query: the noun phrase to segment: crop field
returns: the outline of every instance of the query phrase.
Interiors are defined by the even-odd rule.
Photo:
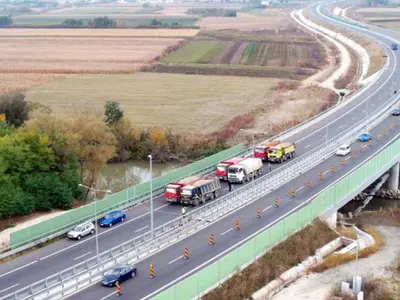
[[[81,108],[102,110],[106,101],[111,100],[118,101],[124,110],[125,114],[135,125],[145,127],[155,125],[190,131],[210,132],[219,129],[235,116],[249,112],[256,106],[265,102],[271,92],[271,87],[275,86],[279,80],[261,78],[212,76],[148,73],[137,73],[124,75],[106,75],[92,74],[68,76],[63,80],[45,84],[26,93],[29,100],[49,105],[55,113],[72,113]]]
[[[99,37],[61,37],[54,36],[50,37],[0,37],[0,73],[22,73],[20,72],[52,73],[127,73],[136,71],[162,53],[165,49],[178,43],[182,39],[174,38],[163,38]]]
[[[181,48],[171,53],[160,61],[174,64],[185,63],[203,63],[226,64],[232,64],[262,66],[304,68],[317,68],[324,63],[324,53],[319,44],[315,43],[294,44],[289,42],[274,42],[236,41],[206,40],[195,40],[187,43]]]
[[[356,10],[357,15],[361,16],[364,20],[368,21],[380,26],[390,29],[400,31],[400,7],[396,8],[379,8],[373,7],[375,8],[361,8]]]
[[[62,74],[43,74],[27,73],[23,74],[13,73],[0,73],[0,95],[9,93],[22,92],[28,89],[36,87],[48,82],[55,80],[61,79],[66,76]]]
[[[190,41],[183,47],[173,52],[162,60],[163,62],[172,63],[210,63],[214,56],[219,54],[223,50],[224,46],[222,43],[215,41]]]

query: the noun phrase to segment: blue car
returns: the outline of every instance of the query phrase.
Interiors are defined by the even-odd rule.
[[[116,210],[109,213],[98,221],[101,227],[110,227],[115,224],[124,221],[126,218],[126,213],[122,210]]]
[[[397,50],[398,48],[397,44],[395,43],[394,42],[391,46],[392,51],[393,50]]]
[[[102,281],[102,285],[107,286],[115,286],[117,282],[120,283],[136,276],[137,272],[137,268],[133,265],[131,265],[125,264],[127,265],[123,265],[117,266],[113,269],[104,274]]]
[[[369,141],[371,138],[371,134],[368,132],[366,132],[362,134],[359,138],[360,141],[363,142]]]

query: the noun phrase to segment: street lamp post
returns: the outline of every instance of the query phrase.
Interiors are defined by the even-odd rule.
[[[154,236],[154,222],[153,207],[153,203],[152,186],[152,155],[148,155],[150,166],[150,207],[151,229],[151,237],[153,240]]]
[[[357,238],[356,243],[357,243],[356,260],[355,272],[354,287],[354,291],[356,294],[357,290],[357,284],[358,268],[358,264],[359,248],[359,236],[357,233]]]
[[[96,251],[96,257],[97,265],[99,262],[99,246],[98,239],[97,220],[97,201],[96,192],[105,192],[107,196],[112,191],[108,190],[103,190],[91,188],[82,184],[79,184],[80,187],[83,187],[94,192],[94,213],[95,229],[95,233]]]
[[[255,143],[254,130],[252,133],[252,150],[253,148],[252,157],[253,159],[255,156]],[[253,166],[252,179],[252,186],[254,192],[254,185],[255,187],[254,182],[254,158],[253,160],[253,164],[252,162]],[[240,128],[240,131],[244,131],[243,127],[241,130]]]

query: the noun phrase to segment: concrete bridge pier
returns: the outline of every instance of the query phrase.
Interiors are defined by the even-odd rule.
[[[326,223],[329,227],[334,228],[338,227],[337,226],[337,211],[335,211],[335,212],[329,215],[324,215],[320,217],[321,220]]]
[[[388,183],[388,188],[391,190],[398,190],[399,186],[399,168],[400,166],[398,161],[394,166],[391,167],[390,171],[390,175]]]

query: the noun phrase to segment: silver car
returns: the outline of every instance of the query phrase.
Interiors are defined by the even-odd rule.
[[[75,239],[79,240],[83,237],[90,234],[94,234],[95,230],[93,223],[89,222],[88,222],[76,226],[73,230],[69,231],[67,235],[69,239]]]

